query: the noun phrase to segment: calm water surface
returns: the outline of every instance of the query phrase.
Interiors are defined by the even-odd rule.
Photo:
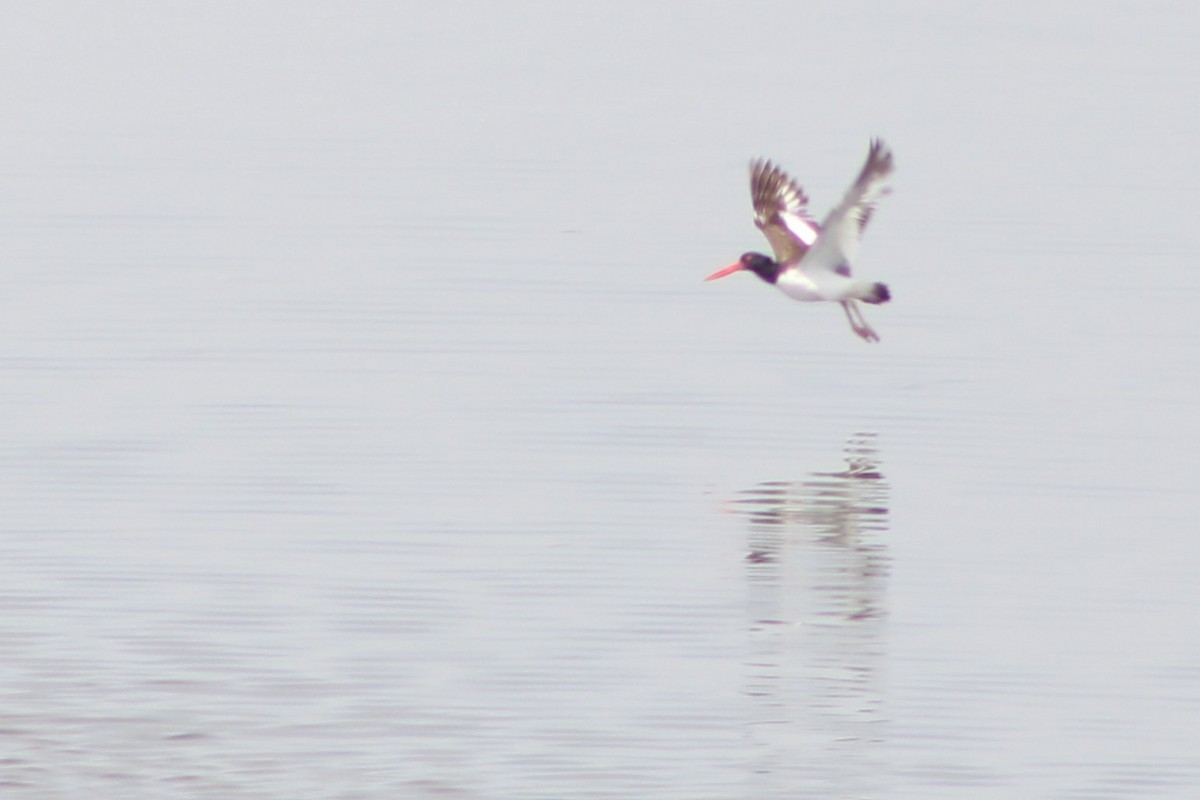
[[[401,11],[386,4],[197,4],[18,10],[2,32],[9,84],[1,168],[0,427],[0,796],[19,798],[1013,798],[1193,798],[1200,795],[1200,538],[1196,534],[1197,305],[1200,19],[1178,4],[949,9],[939,4],[765,4],[748,9],[622,4],[583,9],[534,2]],[[702,276],[762,242],[750,221],[745,162],[770,155],[799,177],[823,214],[856,173],[871,135],[884,135],[897,152],[896,192],[879,208],[858,259],[861,273],[889,281],[896,301],[866,312],[884,341],[869,347],[851,334],[839,309],[789,303],[748,276],[703,285]]]

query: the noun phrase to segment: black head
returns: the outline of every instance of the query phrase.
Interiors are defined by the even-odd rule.
[[[765,281],[774,284],[782,270],[782,266],[768,257],[758,253],[749,252],[742,255],[739,260],[709,275],[705,280],[710,281],[722,278],[743,270],[751,271]]]
[[[781,265],[764,254],[753,252],[747,252],[741,256],[739,262],[742,268],[752,272],[768,283],[774,284],[782,270]]]

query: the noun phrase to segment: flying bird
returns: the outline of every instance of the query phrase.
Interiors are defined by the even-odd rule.
[[[855,333],[868,342],[879,341],[879,337],[865,320],[857,301],[878,305],[890,300],[890,291],[884,283],[858,279],[852,277],[851,262],[862,234],[879,200],[891,190],[885,185],[894,168],[893,154],[881,140],[871,140],[867,159],[859,175],[842,200],[819,225],[808,211],[808,198],[803,189],[781,169],[768,160],[756,160],[751,165],[751,192],[756,224],[771,245],[775,259],[756,252],[746,252],[738,261],[711,274],[705,280],[712,281],[743,270],[752,272],[790,297],[800,301],[834,301],[840,303]]]

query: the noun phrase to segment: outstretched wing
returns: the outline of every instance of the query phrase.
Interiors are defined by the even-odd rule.
[[[823,226],[823,234],[810,258],[814,265],[826,265],[842,274],[849,275],[849,264],[853,257],[862,234],[879,200],[891,191],[886,184],[894,169],[893,154],[881,140],[875,139],[871,143],[866,161],[859,175],[841,202],[828,215]]]
[[[807,211],[808,199],[802,188],[781,169],[771,163],[760,159],[751,163],[751,192],[756,225],[765,235],[772,247],[776,261],[782,264],[790,264],[799,261],[818,237],[821,229]]]

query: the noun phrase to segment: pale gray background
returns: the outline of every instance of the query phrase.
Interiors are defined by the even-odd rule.
[[[1186,3],[559,3],[10,2],[0,29],[0,492],[0,795],[21,798],[712,798],[1194,798],[1200,795],[1200,542],[1196,521],[1200,115],[1200,13]],[[896,191],[878,211],[859,256],[860,273],[889,282],[895,302],[866,312],[884,341],[872,347],[852,336],[838,308],[793,304],[748,275],[704,285],[702,276],[764,243],[750,221],[745,163],[772,156],[804,182],[820,215],[848,186],[875,134],[897,151]]]

